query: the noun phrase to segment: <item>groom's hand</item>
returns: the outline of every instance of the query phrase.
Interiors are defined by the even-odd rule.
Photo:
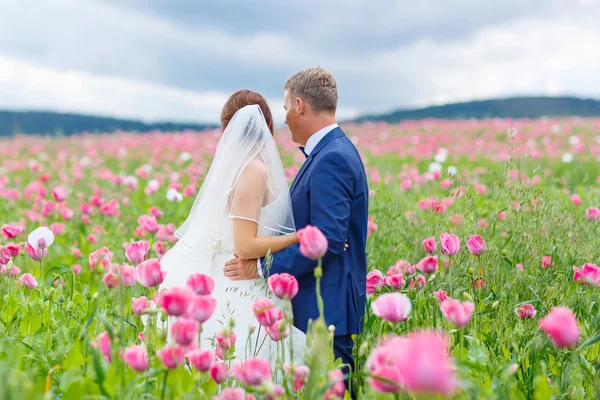
[[[260,278],[259,277],[256,260],[241,260],[236,253],[234,254],[235,258],[230,260],[225,263],[224,270],[224,276],[225,276],[234,281],[241,280],[248,280]]]

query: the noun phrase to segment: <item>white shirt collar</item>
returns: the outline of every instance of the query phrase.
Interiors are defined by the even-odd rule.
[[[315,148],[324,136],[328,133],[334,129],[338,127],[338,124],[336,123],[323,128],[312,135],[307,141],[304,151],[306,155],[310,155],[310,154]]]

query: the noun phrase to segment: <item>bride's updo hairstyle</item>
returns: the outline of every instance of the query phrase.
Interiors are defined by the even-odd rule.
[[[249,90],[243,89],[232,94],[223,107],[221,114],[221,121],[222,129],[225,130],[230,121],[238,110],[248,105],[258,104],[261,109],[272,135],[274,131],[272,114],[265,98],[261,94]]]

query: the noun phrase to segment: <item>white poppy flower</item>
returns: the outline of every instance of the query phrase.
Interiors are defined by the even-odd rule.
[[[151,179],[148,183],[147,185],[150,190],[158,190],[160,186],[160,183],[155,179]]]
[[[434,161],[438,163],[444,163],[447,159],[447,153],[443,152],[437,152],[434,157]]]
[[[433,173],[436,172],[441,172],[442,168],[442,166],[441,164],[437,162],[434,162],[430,164],[428,168],[429,172]]]
[[[28,235],[28,242],[33,248],[38,249],[44,249],[49,247],[53,243],[54,239],[54,234],[49,228],[45,227],[38,227]]]
[[[128,175],[123,178],[123,184],[129,186],[133,187],[137,187],[138,183],[137,177],[132,175]]]
[[[166,197],[169,201],[174,202],[181,202],[183,199],[183,195],[180,193],[174,188],[170,188],[167,192]]]
[[[574,157],[572,154],[567,152],[568,153],[564,153],[561,158],[563,163],[569,163],[573,161]]]

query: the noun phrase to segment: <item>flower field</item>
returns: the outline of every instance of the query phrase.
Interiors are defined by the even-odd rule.
[[[364,333],[355,337],[355,368],[350,381],[358,398],[549,399],[592,399],[600,396],[600,119],[571,118],[531,120],[427,121],[342,126],[363,155],[371,192],[368,249],[368,297]],[[202,324],[215,308],[210,279],[196,275],[181,292],[155,293],[163,278],[159,260],[176,241],[175,230],[186,217],[215,151],[220,132],[122,133],[53,138],[28,136],[0,139],[0,391],[3,399],[242,399],[343,398],[343,374],[330,351],[331,330],[319,320],[313,326],[309,362],[297,366],[251,358],[243,363],[228,358],[236,339],[225,328],[213,348],[196,343]],[[286,314],[269,308],[267,299],[255,306],[257,320],[275,342],[288,334]],[[305,159],[284,129],[276,134],[290,183]],[[279,275],[268,282],[275,295],[287,299],[294,294],[294,278]],[[167,344],[166,313],[181,317],[172,327],[175,339]]]

